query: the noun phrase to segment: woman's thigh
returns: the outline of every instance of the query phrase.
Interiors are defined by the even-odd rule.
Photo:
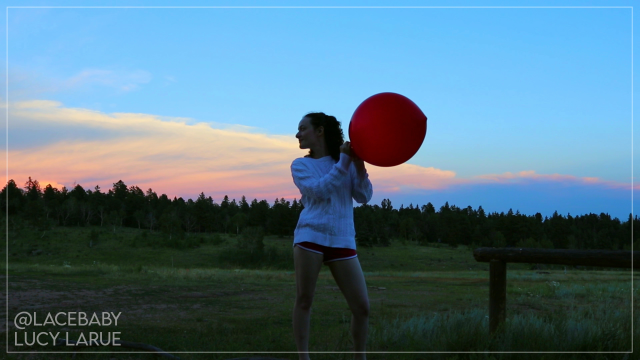
[[[328,265],[337,284],[346,299],[349,306],[352,311],[368,312],[369,306],[368,294],[364,277],[358,258],[352,258],[352,259],[329,262]]]
[[[316,286],[318,275],[323,263],[323,255],[302,249],[296,246],[294,249],[294,260],[296,283],[297,295],[298,299],[308,301],[310,306]]]

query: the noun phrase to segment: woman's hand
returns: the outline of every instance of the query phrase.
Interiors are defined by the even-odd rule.
[[[351,157],[352,157],[352,153],[351,146],[349,141],[345,141],[340,147],[340,152],[350,156]]]
[[[350,156],[352,162],[353,162],[360,177],[363,177],[366,171],[364,163],[364,161],[358,157],[351,147],[351,143],[347,141],[340,147],[340,151]]]

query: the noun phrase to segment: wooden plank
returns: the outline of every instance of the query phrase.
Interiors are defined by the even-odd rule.
[[[631,251],[589,250],[545,249],[519,248],[476,248],[473,253],[475,259],[479,262],[489,262],[494,259],[503,261],[507,263],[561,264],[568,265],[593,266],[623,268],[631,268],[632,263],[631,256]],[[633,251],[633,267],[640,270],[640,251]]]
[[[490,294],[489,317],[490,333],[493,334],[496,332],[500,325],[504,323],[506,316],[506,262],[499,260],[490,260]]]

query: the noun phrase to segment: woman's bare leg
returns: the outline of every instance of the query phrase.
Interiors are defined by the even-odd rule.
[[[351,326],[351,330],[354,340],[354,351],[363,353],[356,353],[354,359],[366,359],[366,343],[368,332],[369,303],[368,294],[364,277],[358,258],[357,257],[352,259],[335,261],[327,263],[338,286],[342,292],[352,312]]]
[[[294,336],[299,355],[299,360],[309,360],[308,350],[310,317],[310,311],[316,286],[318,275],[322,265],[323,255],[302,249],[297,246],[294,249],[294,260],[296,283],[296,299],[293,311],[293,326]]]

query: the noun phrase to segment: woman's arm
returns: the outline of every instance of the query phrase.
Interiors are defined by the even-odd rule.
[[[351,159],[354,165],[354,168],[351,172],[352,195],[355,200],[359,203],[364,204],[368,203],[371,199],[373,191],[372,186],[365,168],[364,161],[352,153]]]
[[[319,178],[315,176],[302,159],[297,159],[292,162],[291,169],[294,182],[302,194],[311,197],[319,199],[328,199],[340,183],[343,176],[348,175],[351,161],[350,157],[343,153],[341,153],[339,161],[331,168],[330,172]]]

